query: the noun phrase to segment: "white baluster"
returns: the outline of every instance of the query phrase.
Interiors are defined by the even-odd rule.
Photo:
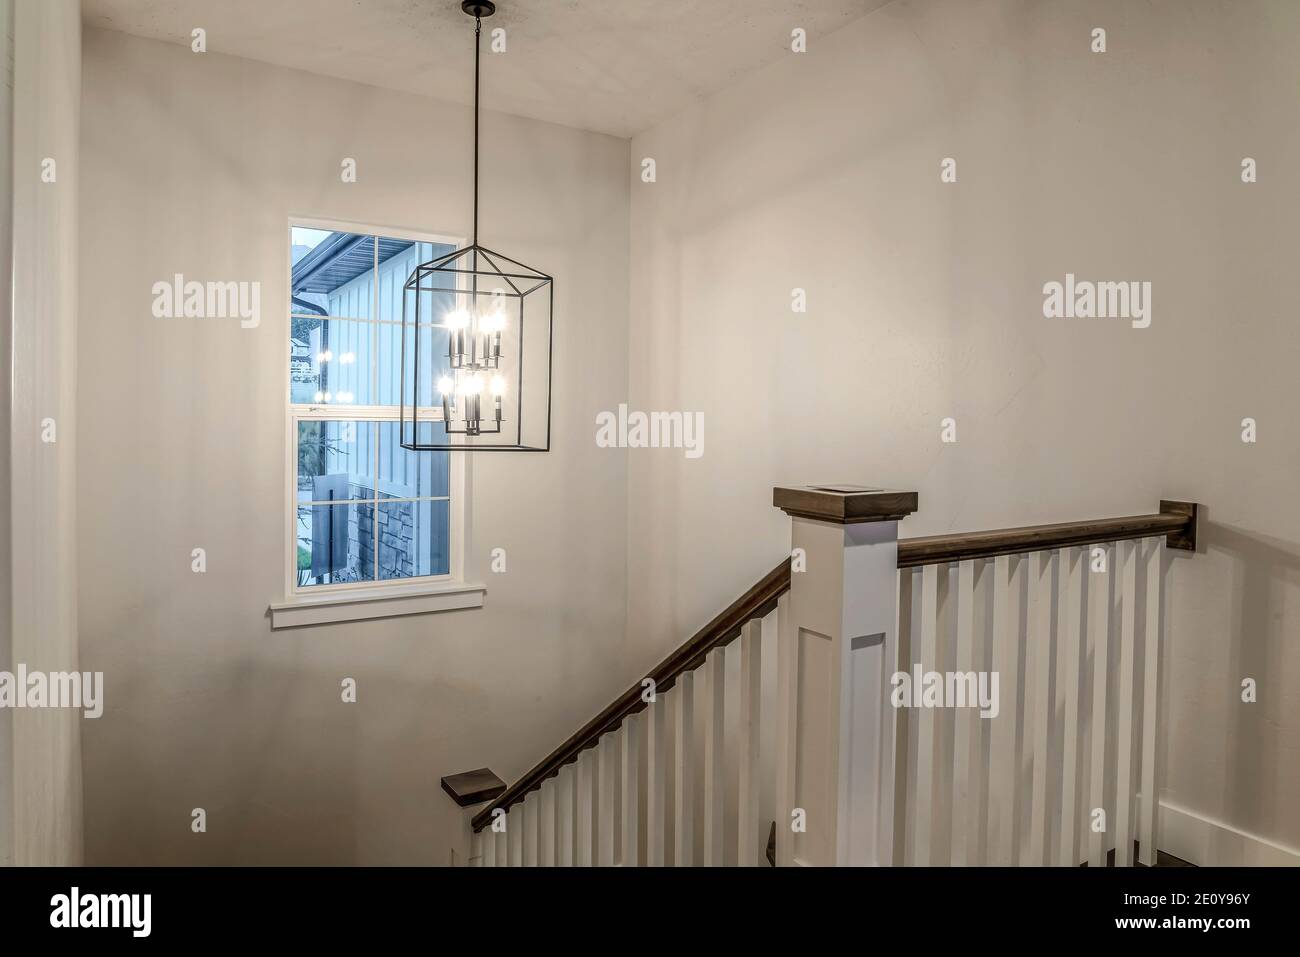
[[[1108,835],[1114,823],[1107,813],[1104,831],[1098,831],[1093,818],[1098,810],[1105,812],[1105,784],[1107,729],[1107,679],[1109,667],[1109,650],[1111,605],[1110,584],[1113,563],[1116,559],[1115,550],[1108,545],[1099,545],[1088,549],[1089,574],[1088,583],[1088,638],[1093,664],[1092,683],[1090,789],[1090,804],[1087,814],[1088,826],[1089,866],[1103,868],[1106,864]],[[1097,555],[1105,555],[1105,572],[1094,569],[1093,548],[1104,549]]]
[[[587,748],[580,753],[577,764],[577,817],[576,866],[592,866],[594,862],[594,837],[595,815],[593,807],[595,748]]]
[[[743,626],[740,642],[740,728],[738,823],[738,866],[757,867],[763,858],[766,837],[759,822],[760,742],[761,660],[762,624],[761,619],[752,619]]]
[[[666,857],[667,782],[666,763],[667,757],[666,726],[666,714],[669,702],[665,694],[656,694],[655,700],[650,703],[646,710],[647,761],[646,780],[646,865],[659,868],[664,865]]]
[[[1020,560],[1004,554],[993,559],[993,629],[994,651],[993,670],[999,673],[999,713],[992,721],[989,790],[989,844],[990,864],[1006,866],[1016,863],[1017,798],[1019,790],[1019,722],[1018,687],[1020,636],[1018,624],[1019,592],[1013,577],[1013,564]]]
[[[494,867],[496,863],[496,857],[492,831],[489,826],[480,831],[476,837],[479,842],[480,854],[479,867]]]
[[[1088,549],[1069,548],[1061,550],[1058,569],[1060,655],[1058,661],[1058,700],[1062,700],[1063,730],[1061,813],[1059,820],[1059,853],[1058,862],[1061,866],[1074,867],[1079,864],[1078,769],[1081,729],[1079,718],[1083,680],[1080,668],[1080,641],[1082,614],[1082,588],[1088,565]]]
[[[931,846],[935,830],[934,800],[936,763],[938,759],[938,717],[936,709],[924,707],[922,698],[923,686],[913,685],[911,707],[919,724],[916,769],[916,816],[914,841],[915,865],[926,866],[933,864]],[[920,647],[916,663],[920,665],[921,675],[938,667],[938,585],[941,572],[946,573],[946,567],[930,564],[922,568],[920,623]]]
[[[534,867],[538,866],[540,843],[540,818],[539,814],[540,796],[536,790],[527,794],[523,802],[524,819],[523,850],[523,866]]]
[[[601,737],[597,747],[597,779],[596,862],[599,867],[610,867],[614,865],[616,853],[615,808],[618,773],[618,761],[615,751],[617,740],[615,733],[607,732]]]
[[[798,729],[798,712],[797,689],[799,685],[797,647],[796,637],[789,626],[789,593],[785,592],[777,601],[777,724],[776,851],[777,867],[793,866],[794,835],[792,829],[792,817],[795,806],[795,793]]]
[[[510,810],[507,817],[508,853],[508,864],[512,867],[521,867],[523,863],[524,812],[522,804],[516,803]]]
[[[893,707],[891,699],[891,709],[894,713],[897,742],[894,753],[894,783],[892,797],[893,840],[891,860],[894,867],[914,864],[914,843],[916,811],[912,801],[914,791],[917,727],[909,708]],[[897,672],[910,672],[914,648],[919,647],[913,636],[914,608],[920,571],[914,567],[899,570],[895,653],[888,664]]]
[[[493,839],[495,858],[495,866],[504,867],[509,865],[508,852],[509,836],[506,830],[494,832]],[[509,823],[508,816],[504,815],[499,816],[499,823],[507,827]]]
[[[467,866],[477,867],[482,865],[482,861],[484,842],[481,832],[472,834],[470,845],[470,856],[467,862]]]
[[[622,731],[621,828],[621,866],[634,867],[639,865],[640,801],[639,769],[640,763],[640,733],[642,712],[627,716],[624,720]]]
[[[557,839],[557,816],[556,805],[558,778],[553,777],[543,781],[539,791],[539,851],[538,862],[539,866],[552,867],[556,865]]]
[[[936,713],[934,814],[936,829],[931,839],[931,859],[941,866],[948,866],[952,856],[953,822],[955,810],[953,804],[953,767],[955,744],[956,708],[942,708]],[[956,595],[958,568],[954,563],[942,563],[938,568],[936,625],[936,668],[943,675],[957,668],[955,639],[957,606]],[[978,709],[978,675],[968,703]]]
[[[557,845],[556,864],[562,867],[570,867],[574,865],[575,857],[575,825],[577,768],[576,763],[568,763],[561,768],[557,777],[556,826]]]
[[[1054,552],[1049,551],[1035,552],[1030,561],[1028,589],[1027,631],[1030,677],[1033,689],[1032,709],[1032,786],[1030,806],[1030,827],[1027,865],[1046,866],[1049,862],[1050,847],[1049,830],[1056,809],[1049,805],[1047,782],[1053,703],[1051,699],[1051,672],[1053,637],[1051,606]]]
[[[704,710],[705,727],[704,740],[704,769],[703,866],[722,866],[724,850],[724,800],[725,792],[723,753],[725,702],[725,661],[723,648],[716,648],[708,653],[703,669],[706,676]]]
[[[982,764],[981,733],[979,708],[966,707],[956,711],[954,729],[953,828],[950,861],[955,866],[972,866],[980,863],[979,844],[981,797],[980,768]],[[974,606],[976,568],[973,560],[959,562],[956,601],[957,671],[978,675],[984,671],[983,657],[976,657],[975,620]]]
[[[1121,564],[1118,581],[1122,589],[1120,619],[1120,667],[1117,691],[1118,702],[1116,804],[1114,831],[1116,838],[1115,867],[1131,866],[1133,850],[1132,815],[1133,786],[1132,775],[1133,751],[1133,711],[1135,690],[1135,649],[1137,577],[1137,541],[1125,541],[1116,546],[1117,559]]]
[[[694,845],[695,783],[694,716],[694,672],[686,672],[678,676],[673,691],[676,706],[675,715],[675,809],[674,866],[692,866],[695,861]]]
[[[1141,787],[1142,801],[1140,836],[1140,861],[1147,866],[1154,866],[1157,858],[1157,813],[1159,802],[1157,766],[1156,727],[1158,715],[1159,671],[1164,618],[1162,585],[1164,538],[1147,539],[1144,560],[1146,606],[1145,610],[1144,649],[1142,755]]]

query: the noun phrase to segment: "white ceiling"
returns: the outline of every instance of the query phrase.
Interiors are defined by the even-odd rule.
[[[498,14],[484,22],[483,107],[625,137],[650,127],[695,99],[726,87],[738,77],[789,52],[791,29],[804,27],[815,55],[815,40],[885,4],[889,0],[498,0]],[[82,0],[85,25],[188,45],[195,26],[206,29],[208,50],[463,103],[472,100],[472,20],[460,11],[460,0]],[[507,54],[486,56],[489,29],[500,26],[507,30]]]

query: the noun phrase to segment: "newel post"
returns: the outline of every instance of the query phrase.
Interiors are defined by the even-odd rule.
[[[487,767],[442,777],[440,783],[443,790],[462,811],[456,818],[456,830],[450,843],[451,855],[450,866],[494,866],[498,860],[504,861],[504,835],[502,835],[502,847],[498,848],[495,841],[497,834],[488,827],[477,834],[473,832],[471,822],[483,805],[500,797],[507,789],[506,783]]]
[[[784,729],[778,750],[779,798],[786,819],[777,824],[779,865],[889,865],[893,858],[894,751],[896,714],[889,701],[889,679],[897,669],[898,576],[897,567],[898,521],[917,510],[917,493],[842,485],[774,489],[774,504],[792,517],[792,586],[779,623],[779,725]],[[797,827],[801,810],[804,829]]]

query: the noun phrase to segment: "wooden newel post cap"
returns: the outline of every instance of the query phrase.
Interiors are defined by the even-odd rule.
[[[796,487],[774,487],[773,504],[791,516],[842,524],[851,524],[900,520],[918,509],[918,494],[913,491],[902,491],[844,484]]]
[[[508,785],[489,769],[483,768],[440,778],[441,787],[460,807],[468,807],[495,799],[505,792]]]

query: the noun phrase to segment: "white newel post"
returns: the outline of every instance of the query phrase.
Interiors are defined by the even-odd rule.
[[[777,841],[779,866],[884,865],[892,863],[895,717],[889,698],[891,675],[900,668],[897,662],[898,582],[897,559],[898,521],[917,509],[917,493],[842,485],[774,489],[774,503],[792,518],[792,567],[790,595],[779,638],[780,725],[786,738],[779,750],[780,799],[787,834]],[[805,829],[796,829],[801,810]]]

